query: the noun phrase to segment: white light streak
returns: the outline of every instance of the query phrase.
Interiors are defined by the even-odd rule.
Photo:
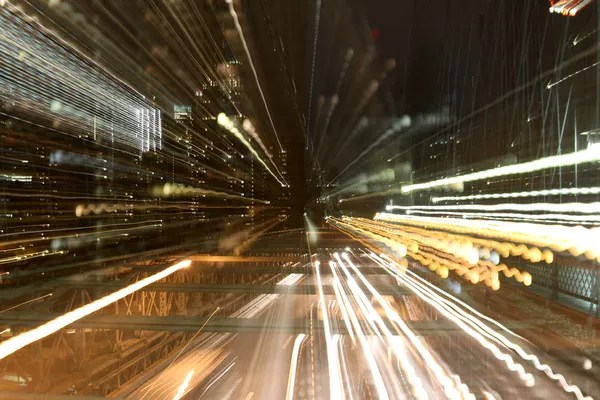
[[[504,361],[510,371],[517,372],[521,380],[529,387],[535,383],[533,376],[529,373],[527,373],[522,365],[515,362],[511,355],[503,352],[494,344],[487,340],[485,332],[482,332],[478,327],[471,316],[463,312],[459,313],[452,308],[445,305],[443,300],[430,289],[428,287],[433,285],[418,284],[412,277],[413,273],[393,262],[393,265],[377,256],[372,253],[371,257],[386,269],[394,276],[401,281],[423,300],[438,310],[448,319],[456,324],[485,348],[489,350],[497,359]],[[405,271],[405,274],[399,274],[396,269],[401,269]]]
[[[143,152],[149,150],[151,141],[157,142],[160,149],[161,125],[150,126],[150,115],[160,120],[160,111],[148,104],[141,94],[37,22],[26,15],[16,6],[0,8],[0,24],[3,34],[0,44],[0,86],[5,89],[9,99],[26,107],[28,102],[35,101],[37,107],[27,107],[28,111],[52,116],[63,125],[78,129],[84,128],[94,135],[102,135],[113,138],[116,143],[136,148]]]
[[[18,175],[0,174],[0,180],[3,180],[15,182],[23,182],[27,183],[32,182],[33,178],[33,176],[27,175]]]
[[[590,4],[593,0],[564,0],[558,2],[549,8],[550,13],[558,13],[567,16],[574,16],[584,7]]]
[[[449,399],[461,399],[462,397],[447,374],[430,352],[417,337],[414,333],[400,317],[396,311],[392,309],[382,296],[376,290],[355,265],[351,261],[347,254],[343,254],[343,257],[372,295],[384,310],[388,319],[396,324],[405,336],[404,337],[397,337],[393,336],[391,331],[385,326],[382,319],[375,310],[371,308],[371,317],[378,321],[380,327],[400,361],[409,381],[413,388],[413,395],[418,399],[427,399],[428,395],[424,388],[422,379],[416,373],[415,368],[410,362],[404,349],[404,343],[403,339],[407,338],[425,361],[427,366],[431,370],[438,381],[442,386],[446,395]],[[353,281],[346,267],[337,254],[335,256],[347,277]],[[467,389],[463,394],[465,398],[475,400],[475,397]],[[365,295],[358,286],[352,285],[355,289],[355,296],[360,292],[361,297]]]
[[[319,299],[321,306],[326,342],[326,346],[328,362],[330,399],[341,399],[342,388],[340,380],[340,374],[338,362],[336,346],[333,344],[331,330],[327,308],[323,292],[323,286],[320,271],[320,263],[317,261],[314,265],[316,273],[317,281],[319,292]]]
[[[0,360],[24,347],[53,333],[80,319],[113,303],[159,280],[164,278],[181,269],[191,266],[191,260],[184,260],[165,269],[151,276],[146,278],[106,296],[60,316],[52,320],[47,323],[0,343]]]
[[[241,133],[235,126],[234,122],[229,119],[225,113],[219,113],[217,119],[218,124],[222,126],[235,136],[238,140],[244,144],[248,149],[270,174],[284,187],[288,185],[285,180],[280,180],[267,165],[256,151]]]
[[[547,364],[542,364],[537,356],[528,353],[519,345],[509,340],[503,335],[491,328],[478,318],[485,320],[512,335],[516,336],[514,333],[498,322],[480,313],[465,303],[431,284],[387,257],[387,261],[371,253],[370,257],[381,265],[410,288],[425,301],[432,305],[448,318],[457,324],[496,356],[499,360],[504,360],[511,371],[518,371],[525,383],[529,385],[534,383],[533,378],[530,374],[526,373],[521,365],[515,363],[510,355],[502,352],[494,345],[483,338],[485,336],[516,352],[524,360],[532,362],[535,368],[543,372],[551,379],[559,382],[561,386],[566,392],[575,394],[578,400],[593,400],[588,396],[584,396],[578,386],[569,384],[563,375],[554,373]],[[399,274],[397,270],[402,270],[405,274]]]
[[[340,309],[342,313],[342,317],[353,343],[356,341],[355,337],[350,320],[348,309],[350,306],[346,302],[341,293],[343,289],[339,280],[336,275],[333,279],[332,283],[338,304]]]
[[[476,316],[496,326],[501,330],[510,334],[516,336],[513,332],[497,321],[479,312],[462,301],[452,296],[424,280],[410,271],[408,271],[408,275],[413,276],[417,280],[422,283],[422,287],[431,289],[424,289],[432,293],[436,292],[447,298],[444,299],[436,293],[435,295],[442,303],[446,305],[445,310],[452,310],[462,312],[462,317],[470,319],[475,326],[481,329],[483,333],[517,353],[523,359],[532,363],[536,369],[543,372],[551,379],[559,382],[561,386],[566,392],[575,394],[578,400],[593,400],[588,396],[584,396],[579,387],[575,385],[570,385],[562,374],[556,374],[548,364],[542,364],[537,356],[528,353],[520,346],[516,343],[510,341],[503,335],[495,331],[474,316]],[[472,313],[473,315],[465,313],[459,306]],[[400,268],[404,268],[395,263],[393,265]]]
[[[262,99],[272,128],[281,151],[284,151],[280,141],[272,119],[271,114],[266,101],[259,79],[248,48],[242,28],[239,22],[238,17],[236,12],[232,1],[227,1],[230,13],[232,17],[237,31],[240,37],[244,49],[257,84],[258,89]]]
[[[51,293],[41,296],[35,298],[21,303],[5,309],[1,310],[0,313],[3,313],[14,309],[26,304],[43,299],[47,297],[49,297],[53,295],[54,294]],[[7,330],[10,331],[10,329]]]
[[[460,196],[455,196],[433,197],[430,199],[435,203],[445,201],[464,201],[486,199],[526,198],[526,197],[549,196],[572,195],[591,195],[600,193],[600,187],[591,187],[587,188],[566,188],[521,192],[488,194]]]
[[[415,210],[466,210],[489,211],[499,211],[508,210],[512,211],[559,212],[568,212],[586,214],[593,214],[600,213],[600,202],[592,203],[543,203],[521,204],[510,203],[487,205],[476,204],[460,205],[421,206],[398,206],[390,205],[386,206],[386,210],[393,210],[395,209],[408,211]]]
[[[348,306],[347,311],[357,336],[362,349],[375,385],[377,389],[378,398],[381,400],[387,400],[389,397],[382,377],[365,334],[364,334],[357,316],[354,310],[350,305],[350,301],[343,288],[340,293],[345,302]],[[339,280],[333,262],[329,264],[334,277],[334,281]],[[360,304],[357,298],[357,304]]]
[[[600,161],[600,149],[590,148],[582,151],[560,155],[551,156],[533,161],[486,170],[453,177],[445,178],[423,183],[403,186],[402,193],[409,193],[413,191],[425,190],[445,186],[452,185],[498,177],[534,172],[551,168],[570,166],[580,164]]]
[[[245,119],[242,124],[243,129],[257,142],[265,154],[271,159],[272,155],[265,146],[253,125],[249,119]]]
[[[508,213],[488,213],[466,212],[436,211],[431,211],[411,210],[410,214],[428,215],[457,216],[464,218],[502,220],[507,220],[523,222],[552,223],[557,223],[571,225],[585,224],[590,225],[597,225],[600,221],[600,216],[592,215],[549,214],[530,214]]]
[[[278,167],[275,163],[272,158],[273,156],[268,150],[262,141],[260,137],[256,131],[253,125],[249,119],[245,119],[242,124],[243,129],[257,142],[263,151],[267,156],[277,172],[281,176],[283,176],[282,172],[280,171]]]
[[[557,85],[573,77],[574,76],[586,71],[599,65],[600,63],[600,62],[597,62],[593,64],[579,70],[555,82],[549,82],[547,85],[547,89],[549,89],[556,85]]]
[[[296,376],[297,367],[300,349],[303,342],[306,336],[305,334],[299,334],[294,342],[291,360],[290,370],[288,380],[288,385],[286,395],[286,400],[294,400],[294,392]]]
[[[191,370],[187,375],[184,380],[182,384],[180,385],[176,394],[173,398],[173,400],[180,400],[183,396],[188,386],[195,371]]]

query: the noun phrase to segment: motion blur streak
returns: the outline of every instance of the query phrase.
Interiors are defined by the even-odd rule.
[[[0,310],[0,314],[14,309],[24,305],[27,304],[37,301],[38,301],[47,297],[54,295],[51,293],[44,295],[18,304],[13,306],[6,309]]]
[[[393,310],[385,300],[375,289],[352,262],[345,252],[342,256],[355,273],[385,311],[387,318],[399,327],[405,337],[409,339],[412,344],[424,360],[427,367],[431,370],[438,381],[444,389],[446,396],[451,399],[458,399],[463,398],[457,390],[447,373],[441,366],[431,353],[408,327],[405,322],[401,319],[397,312]],[[380,328],[384,333],[407,374],[408,379],[413,387],[413,393],[416,398],[421,399],[427,399],[428,397],[423,385],[422,378],[417,376],[414,365],[411,364],[403,342],[403,337],[394,337],[384,324],[382,319],[376,311],[372,309],[371,317],[378,321]],[[349,272],[337,253],[336,252],[335,256],[346,275],[354,283]],[[474,400],[474,396],[468,390],[464,394],[464,398]],[[357,285],[352,285],[356,291],[360,291]],[[458,381],[457,386],[462,386]]]
[[[543,372],[551,379],[559,382],[561,386],[566,392],[575,394],[578,400],[592,400],[591,396],[584,396],[578,386],[569,384],[563,375],[554,373],[549,365],[541,363],[538,357],[528,353],[516,343],[509,340],[503,335],[489,328],[481,319],[485,320],[499,327],[503,331],[515,336],[515,334],[498,322],[481,314],[468,305],[456,298],[449,295],[405,268],[386,257],[387,261],[371,253],[370,257],[384,267],[426,301],[434,306],[444,315],[456,323],[488,349],[498,358],[505,361],[511,370],[517,370],[526,381],[533,385],[533,377],[529,374],[524,374],[524,368],[519,364],[515,364],[511,357],[506,353],[502,354],[497,347],[483,339],[481,334],[514,351],[524,360],[532,362],[535,368]],[[467,327],[463,322],[467,323],[479,333]],[[398,274],[397,270],[404,270],[405,274]]]
[[[505,166],[464,175],[441,179],[424,183],[402,186],[402,193],[409,193],[413,191],[425,190],[445,186],[449,186],[491,178],[527,173],[552,168],[562,167],[594,162],[600,160],[600,148],[592,146],[586,150],[568,154],[552,156],[520,164]]]
[[[524,359],[533,363],[536,369],[542,371],[550,378],[559,382],[565,391],[576,395],[579,400],[591,400],[591,397],[583,396],[582,392],[577,386],[569,384],[562,374],[557,374],[553,372],[550,366],[546,364],[542,364],[537,356],[528,353],[520,346],[516,343],[509,341],[506,337],[491,329],[480,321],[473,317],[472,319],[480,328],[485,330],[489,335],[494,337],[498,341],[518,354]],[[410,273],[420,282],[427,285],[434,291],[444,296],[447,300],[442,299],[443,303],[460,312],[459,306],[478,317],[496,326],[506,333],[516,336],[514,333],[495,320],[482,314],[457,298],[451,296],[433,285],[431,285],[414,274]]]
[[[533,214],[511,213],[487,213],[465,212],[437,211],[410,210],[410,214],[429,215],[439,215],[444,216],[449,215],[472,219],[490,219],[494,220],[525,221],[541,223],[557,223],[571,225],[583,224],[588,225],[598,225],[600,222],[600,216],[592,215],[580,215],[558,214]]]
[[[195,371],[191,370],[186,376],[184,380],[178,390],[176,394],[173,398],[173,400],[180,400],[183,396]]]
[[[290,368],[288,380],[288,385],[286,395],[286,400],[293,400],[294,398],[295,385],[296,375],[298,364],[300,349],[304,340],[306,336],[305,334],[299,334],[296,338],[294,342],[292,355],[290,364]]]
[[[251,68],[262,100],[272,128],[274,134],[276,138],[278,144],[281,150],[283,150],[283,148],[273,122],[273,120],[264,94],[258,76],[256,69],[252,60],[252,58],[246,42],[244,34],[241,26],[239,22],[238,16],[235,10],[234,5],[232,0],[226,0],[227,4],[228,2],[229,11],[233,19],[236,29],[238,32]]]
[[[218,123],[226,129],[236,137],[256,158],[265,169],[283,186],[286,186],[285,180],[282,181],[268,166],[258,153],[246,139],[237,128],[232,120],[228,118],[225,113],[219,113],[217,119]]]
[[[411,225],[425,226],[460,233],[471,233],[481,236],[501,239],[514,242],[528,243],[541,247],[547,247],[557,251],[567,251],[574,256],[582,255],[591,260],[600,257],[600,250],[597,245],[600,239],[600,229],[594,228],[590,229],[579,226],[573,227],[527,223],[475,220],[468,220],[449,218],[429,218],[380,213],[375,218]]]
[[[343,320],[353,343],[356,341],[349,314],[348,308],[351,307],[346,301],[346,297],[342,295],[343,288],[340,281],[336,276],[333,280],[332,285],[333,283],[334,290],[339,307],[342,313]]]
[[[467,210],[490,211],[512,210],[513,211],[533,211],[556,212],[570,212],[588,214],[600,213],[600,202],[592,203],[560,203],[562,204],[551,203],[514,204],[514,203],[488,205],[475,204],[461,205],[418,206],[386,206],[386,210],[405,210],[409,212],[412,210]]]
[[[462,201],[486,199],[520,198],[528,197],[547,196],[574,195],[585,195],[600,194],[600,187],[590,187],[588,188],[567,188],[521,192],[506,193],[486,194],[462,196],[431,197],[431,201],[435,203],[445,201]]]
[[[53,333],[78,320],[141,289],[170,275],[177,271],[190,266],[191,260],[184,260],[167,268],[162,271],[126,287],[100,299],[67,313],[45,324],[0,343],[0,360],[24,347]]]
[[[332,337],[329,318],[327,310],[327,304],[323,292],[323,288],[320,270],[320,263],[318,261],[314,263],[319,291],[319,300],[323,317],[323,322],[325,333],[327,355],[329,372],[330,398],[333,399],[339,399],[343,398],[342,393],[343,393],[340,378],[340,371],[338,363],[337,348],[332,341]]]
[[[347,307],[348,313],[349,316],[355,331],[368,366],[376,387],[379,399],[390,399],[378,367],[369,342],[360,325],[358,317],[354,310],[350,305],[350,301],[344,290],[340,288],[342,296]],[[334,278],[334,282],[338,278],[334,263],[331,261],[330,266]]]
[[[0,23],[3,27],[3,39],[0,44],[0,86],[10,87],[15,102],[25,105],[32,97],[37,99],[39,106],[31,108],[32,112],[60,115],[61,122],[74,126],[94,120],[94,131],[111,138],[115,142],[135,148],[142,152],[160,149],[162,141],[162,131],[160,111],[149,105],[141,95],[108,72],[103,68],[26,15],[18,8],[9,3],[7,7],[0,9]],[[111,109],[112,116],[108,117],[98,110],[102,108]],[[22,29],[26,24],[31,24],[32,29]],[[113,120],[117,125],[117,129],[113,129]],[[98,100],[103,107],[97,107]],[[20,56],[16,58],[15,49]]]
[[[420,285],[409,275],[397,274],[396,269],[402,268],[397,264],[387,262],[380,257],[371,253],[370,257],[381,265],[400,280],[416,294],[422,299],[437,309],[447,318],[455,323],[484,347],[490,351],[496,358],[505,362],[509,370],[518,373],[519,377],[526,385],[531,387],[535,384],[535,380],[531,374],[526,372],[523,365],[516,363],[510,354],[503,352],[494,344],[487,340],[485,336],[491,337],[477,326],[477,324],[464,312],[461,313],[445,306],[442,300],[424,285]]]

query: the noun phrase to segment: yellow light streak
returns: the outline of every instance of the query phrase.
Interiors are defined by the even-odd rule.
[[[192,370],[190,371],[189,371],[183,382],[179,387],[177,392],[173,399],[174,400],[180,400],[183,396],[191,380],[191,379],[195,372],[196,371]]]
[[[52,296],[52,293],[50,293],[45,295],[26,301],[21,303],[0,311],[0,313],[3,313],[14,309],[26,304],[43,299],[47,297]]]
[[[0,343],[0,359],[3,359],[9,355],[28,345],[49,335],[54,333],[72,323],[121,299],[159,280],[164,278],[181,269],[191,266],[191,260],[184,260],[173,265],[153,275],[128,286],[102,298],[92,302],[58,317],[47,323]]]
[[[528,223],[522,223],[499,221],[471,220],[448,218],[435,218],[419,217],[385,213],[378,213],[374,219],[391,221],[423,228],[431,228],[460,234],[469,233],[481,236],[520,243],[529,243],[539,247],[547,247],[556,251],[567,251],[574,256],[584,255],[588,259],[592,260],[600,257],[600,251],[597,244],[600,240],[600,229],[595,228],[589,229],[580,226],[570,227],[559,225],[548,225]]]
[[[352,262],[347,254],[341,255],[361,281],[367,288],[384,310],[388,319],[392,321],[399,327],[403,334],[410,341],[414,347],[426,362],[427,367],[431,370],[438,381],[444,389],[446,396],[451,399],[458,399],[465,398],[474,400],[476,398],[467,390],[461,395],[450,378],[428,349],[427,349],[414,333],[376,290],[360,271]],[[393,336],[391,331],[386,327],[378,313],[377,313],[370,304],[370,316],[377,321],[382,331],[390,343],[393,350],[402,362],[402,366],[413,389],[414,396],[418,399],[427,399],[428,397],[423,385],[422,379],[418,377],[413,365],[409,363],[407,358],[399,344],[403,344],[403,338]],[[353,283],[352,287],[354,287],[353,293],[362,297],[366,297],[364,293],[355,283],[347,268],[336,252],[335,256],[347,277]],[[461,387],[460,382],[456,386]]]

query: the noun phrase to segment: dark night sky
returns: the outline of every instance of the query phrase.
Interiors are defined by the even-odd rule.
[[[392,83],[393,94],[399,110],[411,113],[426,111],[440,99],[435,98],[440,93],[436,88],[436,79],[442,71],[448,71],[449,61],[443,55],[456,52],[459,47],[466,47],[471,33],[471,45],[469,57],[464,57],[461,65],[452,68],[468,69],[473,67],[473,60],[479,56],[476,51],[479,47],[477,31],[480,17],[489,0],[364,0],[363,9],[372,28],[377,28],[380,33],[376,43],[382,57],[393,57],[397,62],[398,67]]]

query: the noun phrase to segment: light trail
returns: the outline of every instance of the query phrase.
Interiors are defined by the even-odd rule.
[[[251,121],[249,119],[245,119],[242,124],[243,129],[257,142],[265,154],[271,159],[272,155],[266,147],[262,141]],[[278,167],[273,163],[276,169]]]
[[[587,34],[581,37],[577,36],[576,37],[573,42],[572,45],[575,46],[584,40],[592,35],[597,32],[597,29],[595,29],[593,30]]]
[[[265,98],[252,58],[246,42],[245,37],[236,12],[232,0],[225,0],[228,5],[229,11],[232,17],[237,31],[239,35],[245,52],[249,62],[251,68],[264,105],[273,131],[275,135],[278,144],[281,151],[283,151],[283,148],[273,122],[270,111]]]
[[[42,251],[34,252],[0,259],[0,265],[13,263],[25,260],[28,260],[41,257],[46,257],[56,255],[62,255],[68,253],[65,251],[56,251],[44,250]],[[29,233],[26,232],[22,234]]]
[[[171,362],[161,373],[158,377],[157,382],[158,384],[160,381],[162,376],[168,372],[169,370],[175,363],[179,357],[183,354],[186,349],[203,330],[206,325],[219,310],[221,307],[217,307],[209,316],[205,322],[200,328],[181,349],[174,358]],[[153,387],[152,385],[144,389],[150,391]],[[146,395],[145,395],[140,399],[143,400]]]
[[[475,204],[453,205],[421,206],[398,206],[390,205],[386,206],[386,210],[403,210],[407,211],[416,210],[466,210],[489,211],[501,211],[505,210],[516,211],[557,212],[568,212],[584,214],[593,214],[600,213],[600,202],[594,202],[592,203],[533,203],[529,204],[513,203],[494,204],[490,205]]]
[[[26,304],[40,300],[53,295],[54,294],[50,293],[45,295],[26,301],[21,303],[13,306],[6,309],[0,310],[0,314],[14,309]]]
[[[216,384],[218,380],[222,378],[235,364],[235,362],[233,362],[225,369],[219,373],[205,389],[200,396],[201,397],[215,384]],[[225,396],[225,398],[228,398],[228,396]]]
[[[173,398],[173,400],[180,400],[183,396],[188,386],[195,371],[191,370],[187,375],[184,380],[182,384],[180,386],[176,394]]]
[[[284,178],[282,181],[268,166],[252,146],[235,126],[234,122],[229,119],[225,113],[219,113],[217,119],[218,124],[225,128],[237,138],[256,158],[265,169],[284,187],[288,185]]]
[[[357,342],[355,336],[352,326],[349,315],[348,308],[351,307],[350,304],[346,303],[346,299],[342,295],[343,288],[340,282],[336,275],[333,280],[332,284],[336,298],[338,302],[338,305],[342,313],[342,317],[347,329],[353,343]]]
[[[357,316],[354,310],[350,305],[350,301],[344,290],[342,288],[341,293],[344,302],[348,305],[347,310],[351,321],[359,341],[360,345],[369,368],[368,368],[377,389],[379,400],[388,400],[389,396],[382,377],[367,339],[362,329]],[[340,281],[332,261],[330,267],[335,280],[336,279]]]
[[[549,82],[547,85],[546,89],[550,89],[555,86],[579,74],[595,67],[599,65],[600,65],[600,62],[595,62],[597,63],[592,64],[573,73],[555,82]]]
[[[45,324],[0,343],[0,360],[24,347],[53,333],[80,319],[113,303],[145,287],[178,271],[191,265],[191,260],[184,260],[173,265],[151,276],[146,278],[106,296],[60,316]]]
[[[448,375],[430,352],[400,317],[396,311],[392,309],[384,299],[364,276],[358,268],[353,263],[345,252],[342,256],[369,291],[385,311],[387,318],[398,326],[406,339],[407,337],[411,343],[425,362],[427,368],[431,370],[436,379],[444,389],[446,396],[450,399],[459,399],[463,398],[475,400],[474,396],[468,389],[461,394],[457,389],[462,387],[460,380],[457,383],[456,387]],[[406,352],[400,346],[403,342],[403,337],[393,336],[391,331],[385,325],[382,319],[376,311],[371,307],[370,314],[372,318],[379,322],[379,325],[397,356],[399,360],[402,360],[402,368],[406,372],[409,382],[412,386],[414,396],[418,399],[427,399],[428,395],[423,385],[422,379],[416,374],[415,367],[408,362],[408,358]],[[354,281],[345,265],[336,252],[335,257],[348,279]],[[364,294],[357,285],[354,284],[354,295],[364,296]]]
[[[587,188],[566,188],[534,191],[505,193],[457,196],[432,197],[431,201],[435,203],[445,201],[464,201],[486,199],[526,198],[527,197],[548,196],[577,195],[587,195],[600,194],[600,187],[591,187]]]
[[[394,250],[399,258],[407,256],[425,266],[443,278],[448,278],[450,269],[473,284],[481,282],[495,290],[500,289],[499,272],[504,275],[528,286],[532,284],[532,276],[527,272],[523,272],[500,263],[500,257],[518,256],[532,262],[544,261],[549,264],[554,261],[554,254],[547,249],[541,250],[537,247],[529,248],[522,244],[516,245],[512,243],[501,242],[469,236],[451,234],[444,231],[437,231],[430,229],[423,229],[418,226],[396,225],[377,222],[359,218],[351,218],[345,217],[343,221],[329,219],[337,228],[353,237],[352,232],[363,235]],[[398,242],[408,238],[415,241],[418,245],[414,242],[408,243],[410,251],[404,247],[402,254],[397,253]],[[433,225],[429,228],[440,229],[439,224]]]
[[[340,381],[340,372],[338,363],[336,346],[333,344],[330,324],[327,310],[327,306],[323,292],[323,286],[320,271],[320,264],[318,261],[314,263],[319,293],[319,299],[321,306],[321,310],[323,317],[323,322],[325,334],[328,363],[329,377],[329,383],[330,399],[342,399],[341,394],[343,390]]]
[[[161,393],[172,394],[175,389],[172,384],[173,377],[180,373],[182,369],[187,370],[198,365],[204,365],[208,362],[203,358],[206,351],[215,351],[233,340],[239,334],[229,333],[217,334],[216,332],[211,334],[205,334],[204,339],[201,339],[202,335],[196,339],[191,339],[177,355],[160,375],[154,377],[152,382],[146,385],[137,392],[136,398],[163,399],[167,398]],[[243,307],[227,316],[230,318],[251,318],[256,316],[263,312],[269,305],[282,295],[277,294],[259,295]],[[277,282],[277,285],[291,285],[296,284],[306,275],[302,274],[291,274]],[[195,381],[200,381],[205,378],[207,372],[203,370],[201,378],[197,376],[201,373],[196,374]],[[200,339],[206,345],[199,347],[197,343]],[[179,358],[185,351],[187,347],[189,353],[183,357]],[[216,309],[211,316],[215,314],[219,310]],[[201,333],[202,326],[197,333]],[[170,374],[166,374],[168,368]],[[190,383],[194,386],[194,381]],[[179,359],[177,363],[174,362]]]
[[[295,382],[298,362],[300,351],[301,346],[306,336],[305,334],[299,334],[294,342],[291,360],[290,370],[288,378],[288,384],[286,394],[286,400],[293,400],[294,398]]]
[[[347,357],[345,355],[343,342],[345,337],[340,335],[334,335],[334,338],[338,345],[338,352],[343,362],[340,363],[343,375],[342,380],[342,385],[347,389],[345,394],[348,400],[353,400],[352,388],[349,374],[348,369]]]
[[[118,143],[135,148],[143,152],[162,148],[162,131],[160,111],[149,104],[141,94],[65,41],[9,3],[8,7],[0,8],[0,23],[3,27],[3,37],[0,43],[0,58],[3,68],[0,69],[0,85],[11,88],[14,102],[22,103],[33,98],[39,106],[30,110],[37,113],[52,115],[63,123],[73,126],[82,123],[89,127],[89,121],[94,121],[94,131]],[[110,110],[109,114],[98,112],[102,108]],[[30,25],[33,29],[22,29]],[[19,57],[14,57],[16,49]]]
[[[242,124],[242,128],[258,143],[260,147],[268,158],[271,163],[279,175],[279,176],[284,177],[284,175],[279,169],[277,165],[273,160],[273,156],[269,150],[265,146],[257,132],[252,123],[249,119],[245,119]]]
[[[427,289],[424,284],[418,285],[412,277],[412,273],[408,275],[409,270],[402,268],[408,273],[402,274],[397,273],[398,266],[394,261],[387,262],[380,257],[371,254],[371,258],[377,262],[408,287],[423,300],[435,308],[451,321],[455,323],[481,345],[488,350],[499,360],[504,361],[507,367],[510,371],[517,372],[520,378],[526,385],[530,387],[534,385],[535,381],[532,375],[526,372],[524,368],[521,364],[515,362],[511,355],[503,352],[495,345],[487,340],[484,333],[469,325],[469,321],[465,321],[466,315],[460,315],[446,307],[433,296],[430,297],[432,291]]]
[[[440,179],[428,182],[403,186],[401,191],[406,194],[415,191],[425,190],[440,187],[461,184],[491,178],[521,174],[539,171],[546,169],[569,166],[600,161],[600,148],[596,147],[591,147],[585,150],[577,152],[560,155],[551,156],[528,162],[495,168],[463,175]]]
[[[596,225],[600,223],[600,216],[590,215],[549,214],[530,214],[508,213],[488,213],[466,212],[436,211],[429,211],[411,210],[410,215],[435,215],[446,216],[450,215],[465,218],[497,220],[505,220],[521,222],[554,223],[573,225],[583,224],[590,225]]]
[[[386,220],[410,225],[425,226],[440,230],[445,230],[461,234],[470,233],[474,235],[500,239],[512,242],[529,243],[539,247],[547,247],[557,251],[567,251],[574,256],[584,255],[591,260],[600,257],[600,250],[597,245],[600,241],[600,229],[594,228],[590,229],[579,226],[571,227],[559,225],[549,225],[518,222],[493,221],[485,220],[470,220],[451,218],[434,218],[410,216],[406,216],[395,214],[378,213],[374,219]]]
[[[513,336],[518,336],[498,322],[480,313],[462,301],[438,288],[384,255],[379,257],[372,253],[368,256],[385,268],[394,276],[405,284],[423,299],[433,306],[444,315],[465,330],[463,322],[467,323],[478,331],[478,335],[484,335],[514,351],[525,360],[533,363],[535,368],[543,372],[551,379],[557,381],[566,392],[575,394],[578,400],[593,400],[588,396],[584,396],[579,386],[569,384],[563,375],[554,373],[547,364],[541,364],[538,357],[528,353],[519,345],[510,341],[503,335],[490,328],[475,316],[487,321]],[[494,350],[495,345],[480,343],[498,358],[505,361],[511,370],[524,372],[523,367],[519,368],[519,364],[515,364],[510,355],[500,353]],[[468,327],[465,331],[470,334],[475,332]],[[404,274],[399,274],[398,270],[403,270]],[[527,378],[526,374],[521,378]]]
[[[162,186],[158,185],[153,188],[152,193],[155,197],[175,196],[173,197],[184,196],[189,196],[216,197],[233,199],[247,201],[254,201],[263,204],[270,204],[268,200],[257,199],[249,197],[234,195],[224,192],[184,185],[185,184],[170,183],[166,183]]]
[[[314,74],[317,55],[317,46],[319,33],[320,23],[321,6],[322,0],[316,0],[315,15],[315,32],[313,36],[313,42],[312,51],[310,83],[308,101],[308,118],[307,129],[310,130],[311,123],[312,105],[313,92],[314,82]]]

